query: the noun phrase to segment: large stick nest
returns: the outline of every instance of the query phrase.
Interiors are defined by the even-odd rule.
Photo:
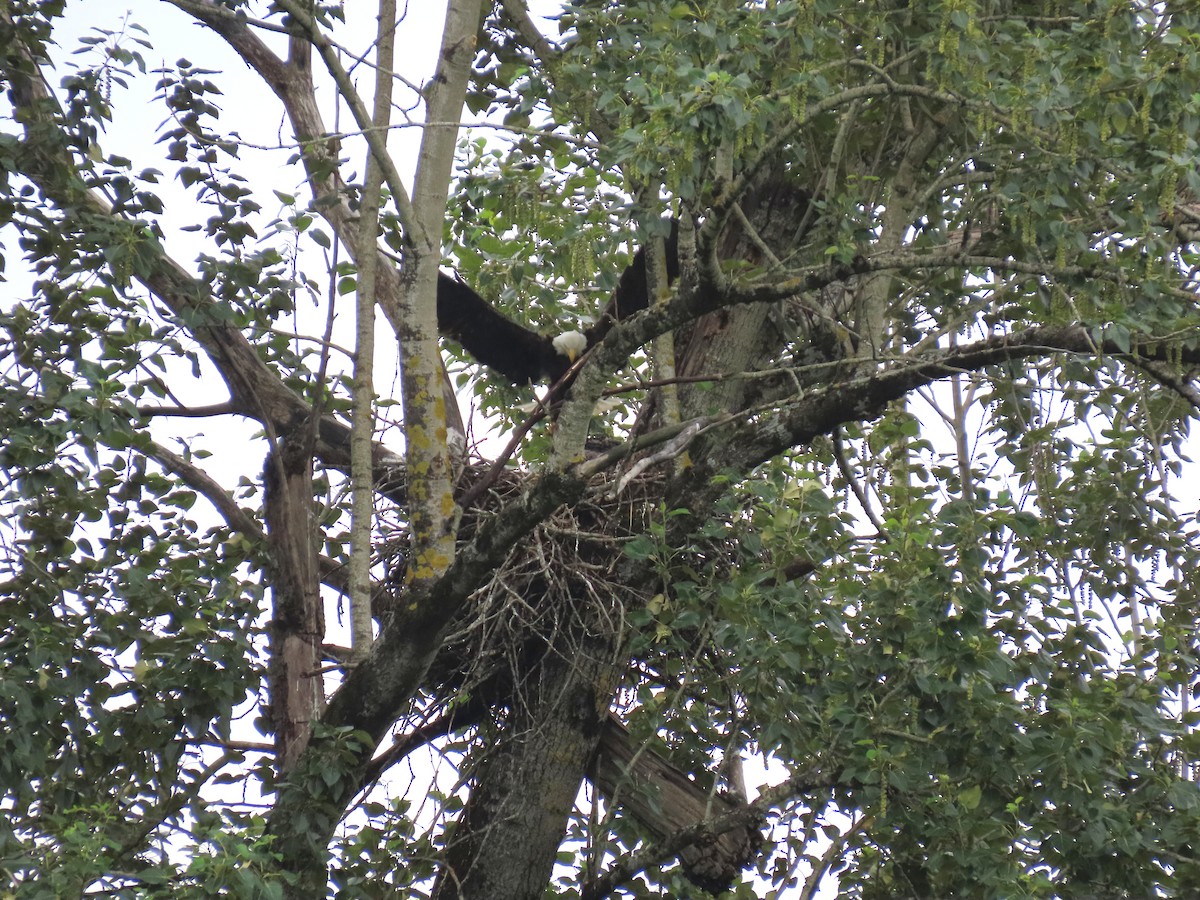
[[[579,504],[559,509],[513,548],[491,577],[474,592],[456,618],[427,679],[426,690],[441,701],[466,697],[490,707],[511,700],[524,675],[549,648],[564,654],[575,652],[580,634],[601,634],[623,644],[627,612],[646,603],[645,590],[621,576],[629,561],[622,550],[630,538],[644,534],[661,495],[662,475],[651,472],[622,484],[618,493],[616,476],[600,476]],[[463,518],[459,531],[459,542],[470,541],[480,525],[520,494],[528,475],[518,470],[504,470]],[[467,468],[459,488],[465,492],[488,474],[483,466]],[[403,571],[403,560],[393,539],[382,551],[394,571]]]

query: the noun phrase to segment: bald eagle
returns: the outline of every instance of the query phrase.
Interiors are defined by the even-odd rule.
[[[537,382],[556,383],[587,349],[601,341],[614,324],[631,316],[649,305],[644,252],[639,250],[622,275],[615,291],[598,320],[584,332],[572,330],[549,336],[540,334],[504,316],[464,282],[444,273],[439,273],[437,296],[438,329],[443,336],[455,341],[480,363],[519,386]],[[673,227],[667,243],[668,278],[673,281],[678,275],[677,228]]]
[[[437,297],[438,332],[458,343],[479,362],[519,386],[535,382],[556,382],[589,345],[587,337],[581,332],[571,331],[553,336],[544,336],[504,316],[466,284],[444,273],[439,273]]]

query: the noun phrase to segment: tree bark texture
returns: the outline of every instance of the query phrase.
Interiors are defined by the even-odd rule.
[[[511,705],[499,722],[498,741],[482,750],[474,774],[470,799],[449,841],[446,858],[434,896],[438,900],[488,900],[501,897],[516,900],[534,900],[543,896],[581,783],[602,732],[618,674],[612,636],[598,633],[570,635],[564,630],[532,671],[513,688]]]
[[[639,745],[615,717],[610,717],[602,736],[593,776],[596,787],[610,803],[619,804],[658,841],[663,841],[683,828],[727,815],[745,806],[744,802],[699,784],[655,751]],[[759,822],[756,818],[750,825],[733,829],[686,847],[678,855],[685,875],[697,886],[718,893],[726,889],[755,857],[762,842],[759,832]]]
[[[276,766],[281,773],[291,769],[309,742],[313,723],[320,721],[325,695],[321,672],[324,619],[319,587],[313,494],[312,439],[304,423],[291,434],[283,438],[268,457],[264,469],[266,485],[265,517],[272,568],[272,610],[269,667],[270,715],[276,748]]]

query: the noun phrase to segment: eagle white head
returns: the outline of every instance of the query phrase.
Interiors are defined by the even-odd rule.
[[[572,363],[587,349],[587,340],[585,335],[578,331],[568,331],[553,338],[552,345],[558,354],[564,356]]]

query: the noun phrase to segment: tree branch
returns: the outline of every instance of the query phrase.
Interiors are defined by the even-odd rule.
[[[339,96],[346,102],[358,127],[381,171],[397,209],[397,213],[403,228],[406,242],[417,240],[428,243],[429,237],[414,210],[405,185],[387,150],[386,144],[387,126],[378,127],[356,90],[349,74],[341,64],[336,47],[320,29],[316,21],[301,4],[293,0],[276,0],[277,4],[291,16],[300,27],[306,39],[316,48],[338,89]],[[381,71],[379,77],[391,77],[389,71]],[[440,246],[440,230],[436,241]]]
[[[352,394],[351,465],[351,554],[349,564],[351,643],[357,660],[365,655],[373,637],[371,609],[371,565],[374,503],[371,448],[375,422],[374,364],[375,344],[375,317],[377,272],[381,265],[380,254],[374,251],[378,241],[382,170],[391,160],[380,160],[373,150],[367,153],[363,195],[361,199],[357,258],[360,262],[356,286],[355,347]],[[377,64],[373,122],[385,131],[390,121],[392,86],[390,72],[394,64],[396,12],[395,0],[380,0],[376,42]]]
[[[668,838],[629,855],[612,866],[592,884],[583,886],[580,900],[603,900],[644,870],[661,865],[675,858],[685,848],[749,825],[764,818],[770,809],[802,795],[833,784],[835,775],[817,762],[779,785],[764,792],[754,801],[720,817],[705,820],[679,830]]]
[[[313,408],[282,382],[260,357],[241,330],[224,323],[207,285],[187,272],[157,241],[145,235],[139,223],[122,218],[101,194],[85,187],[76,174],[80,166],[58,131],[61,110],[27,47],[14,44],[12,52],[23,65],[6,67],[16,118],[25,126],[25,151],[21,153],[22,171],[58,207],[70,228],[111,236],[113,224],[127,227],[145,265],[136,277],[199,343],[229,388],[231,400],[219,405],[220,410],[254,419],[277,433],[287,432],[293,422],[309,420]],[[325,464],[340,470],[349,469],[349,427],[331,416],[321,417],[315,452]],[[286,75],[285,67],[240,21],[232,22],[214,11],[214,19],[244,38],[254,62],[279,79]],[[392,476],[399,457],[378,442],[372,446],[378,490],[403,501]],[[387,294],[397,284],[394,271],[389,264],[381,270],[388,278]],[[160,411],[149,407],[144,413],[187,415],[183,408]],[[10,13],[0,10],[0,20],[8,31],[14,28]],[[211,407],[204,412],[215,414],[219,407]]]
[[[208,500],[230,527],[238,531],[257,545],[263,545],[266,537],[256,517],[238,505],[231,493],[224,488],[203,470],[189,462],[181,456],[154,442],[148,441],[140,449],[145,455],[159,463],[165,471],[176,475]]]
[[[895,360],[883,370],[835,384],[790,401],[768,412],[756,409],[753,420],[740,419],[736,425],[737,441],[726,441],[727,453],[715,456],[708,464],[716,470],[728,466],[744,472],[789,448],[809,442],[818,436],[828,434],[842,424],[876,417],[890,403],[923,386],[960,373],[978,370],[1007,361],[1060,353],[1072,353],[1090,357],[1111,356],[1140,366],[1149,361],[1200,366],[1200,350],[1146,344],[1128,353],[1112,339],[1097,338],[1090,329],[1078,324],[1058,327],[1035,327],[1014,334],[997,336],[966,345],[929,351],[915,358]]]

